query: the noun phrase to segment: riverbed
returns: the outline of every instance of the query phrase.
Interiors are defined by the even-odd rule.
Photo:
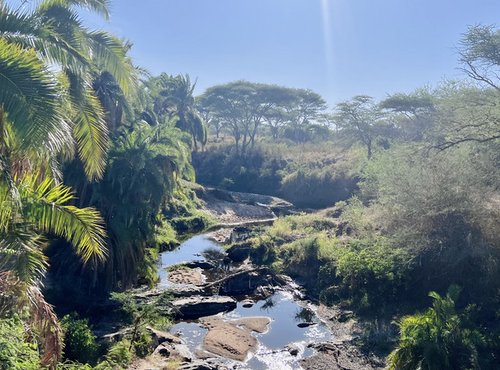
[[[229,312],[220,313],[216,315],[223,320],[231,322],[237,319],[260,317],[266,317],[271,319],[266,331],[260,333],[252,332],[257,341],[257,346],[248,355],[243,362],[227,359],[226,364],[239,369],[295,369],[300,368],[299,361],[313,354],[313,350],[307,347],[310,343],[324,342],[332,339],[331,333],[326,325],[315,315],[315,306],[310,303],[295,298],[293,294],[285,289],[280,289],[266,299],[254,300],[253,305],[244,304],[244,298],[240,297],[235,309]],[[225,249],[219,244],[210,239],[205,235],[198,235],[187,240],[174,250],[165,252],[161,254],[159,279],[159,289],[176,289],[177,285],[168,281],[169,269],[174,265],[195,261],[205,261],[204,252],[208,250],[221,252]],[[199,320],[180,320],[171,328],[171,332],[179,335],[193,353],[206,352],[203,346],[203,341],[208,332]]]

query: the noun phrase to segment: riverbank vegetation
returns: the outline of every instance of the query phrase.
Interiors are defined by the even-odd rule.
[[[274,224],[229,247],[229,256],[239,250],[253,261],[296,278],[316,301],[352,310],[369,325],[397,320],[400,335],[390,329],[375,341],[367,329],[361,344],[370,350],[383,348],[390,368],[493,369],[499,365],[500,219],[499,31],[491,27],[472,26],[460,40],[460,64],[469,79],[442,83],[436,87],[391,95],[379,101],[363,94],[329,108],[323,98],[314,91],[241,81],[211,87],[195,98],[195,85],[187,75],[150,75],[134,64],[129,54],[132,45],[104,31],[87,28],[79,13],[85,9],[107,19],[109,12],[107,0],[42,0],[25,10],[0,2],[0,366],[7,369],[105,369],[126,368],[135,356],[144,357],[153,350],[147,325],[168,327],[169,310],[156,311],[167,306],[168,296],[161,295],[149,306],[120,293],[139,285],[155,286],[159,252],[175,247],[184,235],[201,232],[214,224],[195,192],[193,182],[224,189],[283,197],[304,211],[277,219]],[[98,329],[111,322],[132,328],[111,345],[103,345]]]

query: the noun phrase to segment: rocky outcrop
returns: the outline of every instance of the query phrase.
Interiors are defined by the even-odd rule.
[[[185,319],[196,319],[205,316],[215,315],[216,313],[231,311],[237,307],[237,302],[230,297],[224,296],[193,296],[185,298],[177,299],[172,302],[173,306],[178,317],[181,317]]]

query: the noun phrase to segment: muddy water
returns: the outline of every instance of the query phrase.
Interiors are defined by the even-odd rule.
[[[279,291],[267,299],[258,301],[251,308],[245,308],[240,301],[234,311],[223,314],[221,316],[231,319],[246,317],[266,316],[271,319],[268,332],[260,334],[254,334],[260,344],[257,351],[249,357],[245,363],[240,363],[228,360],[228,364],[232,364],[241,369],[299,369],[299,359],[312,355],[312,350],[307,348],[307,343],[328,341],[332,336],[325,325],[321,323],[314,313],[314,307],[304,302],[295,300],[292,294],[284,291]],[[173,285],[167,282],[168,275],[166,269],[170,266],[184,262],[204,260],[203,253],[207,248],[211,249],[224,250],[221,246],[202,235],[193,237],[185,242],[176,250],[162,253],[161,258],[160,281],[159,287],[169,288]],[[200,348],[207,331],[196,322],[181,321],[171,328],[171,333],[179,333],[188,346],[193,352]],[[292,356],[285,347],[292,344],[299,350],[298,356]],[[311,321],[313,325],[303,328],[298,327],[297,324]]]

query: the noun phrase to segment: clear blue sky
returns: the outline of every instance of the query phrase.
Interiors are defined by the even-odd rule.
[[[381,98],[392,92],[407,91],[428,84],[435,84],[445,78],[456,78],[460,76],[455,48],[462,33],[472,24],[494,24],[500,22],[500,0],[140,0],[113,0],[111,21],[103,27],[134,42],[132,55],[137,63],[155,74],[164,71],[170,73],[187,73],[198,80],[198,92],[212,85],[239,79],[310,88],[320,93],[332,104],[358,94],[366,94]]]

